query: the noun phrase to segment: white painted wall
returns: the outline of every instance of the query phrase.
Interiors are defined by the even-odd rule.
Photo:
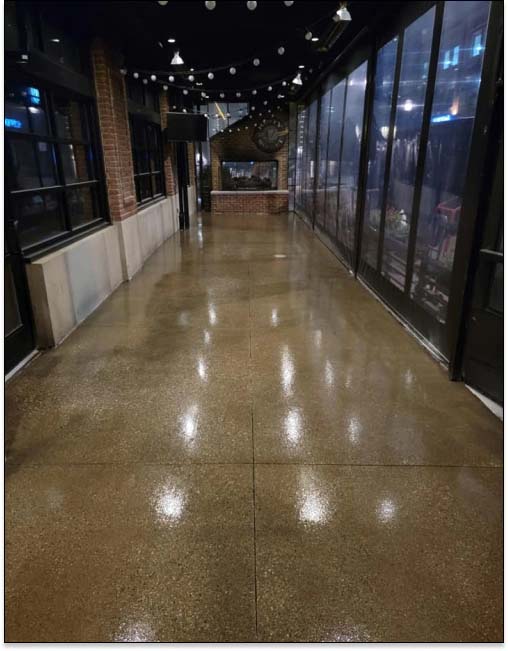
[[[123,281],[131,279],[155,250],[179,229],[178,216],[178,197],[172,196],[144,209],[124,221],[114,224],[33,262],[26,267],[35,322],[37,347],[44,348],[56,346],[109,296]]]

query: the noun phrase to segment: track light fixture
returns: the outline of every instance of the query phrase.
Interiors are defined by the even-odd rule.
[[[292,81],[292,83],[299,86],[303,85],[303,83],[301,78],[301,74],[299,71]]]
[[[340,21],[351,21],[351,15],[347,8],[345,4],[341,4],[340,8],[337,10],[336,14],[338,17]]]
[[[180,51],[176,51],[171,61],[171,65],[182,65],[184,64],[184,60],[180,57],[179,52]]]

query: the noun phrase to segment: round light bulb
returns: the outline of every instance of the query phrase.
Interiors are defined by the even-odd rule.
[[[239,92],[237,92],[236,95],[237,98],[241,97],[241,93]]]
[[[209,72],[207,76],[208,78],[208,79],[212,80],[214,79],[214,75],[213,72]]]
[[[307,31],[305,35],[305,39],[307,40],[311,40],[313,35],[311,31]]]
[[[145,78],[142,80],[143,84],[147,84],[148,82],[149,81]]]
[[[139,73],[135,72],[134,71],[133,76],[136,79],[140,78],[139,77]]]
[[[235,67],[231,67],[229,70],[230,74],[234,75],[235,73],[236,75],[236,69]]]
[[[255,10],[257,6],[257,2],[254,0],[248,0],[247,4],[247,8],[252,11],[253,10]]]
[[[224,93],[220,93],[220,98],[224,98],[225,96],[225,94]]]
[[[122,69],[121,67],[120,72],[124,77],[127,73],[127,69],[123,68]]]
[[[174,78],[175,79],[173,75],[170,75],[168,78],[168,79],[170,82],[174,82]]]
[[[155,82],[157,78],[156,75],[152,74],[150,77],[151,81]]]
[[[266,99],[264,102],[264,105],[267,105],[268,103],[268,102]]]
[[[189,75],[188,78],[188,80],[192,82],[194,81],[194,77],[193,75]]]
[[[286,86],[287,84],[286,80],[285,82],[284,80],[282,83],[282,86]]]
[[[257,94],[257,90],[255,88],[253,91],[252,89],[252,94],[255,95]]]
[[[166,91],[168,90],[168,86],[167,85],[163,85],[163,90]]]
[[[260,64],[260,60],[259,58],[255,58],[253,61],[253,65],[255,66],[259,66]]]
[[[285,52],[285,48],[282,46],[278,48],[278,51],[277,49],[279,55],[283,55]]]
[[[268,91],[272,91],[273,90],[272,86],[268,86]]]
[[[205,5],[208,10],[211,10],[215,9],[216,5],[216,2],[213,0],[207,0],[205,3]]]
[[[187,95],[188,94],[188,90],[186,89],[184,89],[183,92],[184,95]]]

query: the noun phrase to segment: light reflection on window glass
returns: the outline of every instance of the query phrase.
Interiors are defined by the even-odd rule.
[[[347,79],[343,79],[340,83],[335,86],[332,91],[330,110],[330,121],[327,160],[328,164],[326,190],[326,199],[325,204],[326,212],[325,227],[328,233],[334,237],[336,236],[339,166],[339,160],[343,130],[344,97]]]
[[[304,196],[304,208],[309,218],[312,218],[313,212],[314,183],[315,173],[315,157],[316,135],[317,127],[316,123],[317,119],[317,99],[311,103],[309,110],[309,120],[306,145],[307,152],[305,173]]]
[[[377,56],[374,94],[369,152],[365,212],[362,243],[362,259],[374,268],[377,264],[377,254],[386,158],[387,141],[388,137],[398,39],[396,37],[380,49]]]
[[[298,206],[301,207],[303,203],[303,191],[302,187],[303,181],[304,152],[306,120],[307,112],[306,108],[302,107],[298,110],[297,127],[297,132],[296,136],[297,140],[296,149],[296,178],[295,199]]]
[[[382,273],[400,289],[404,289],[405,284],[408,240],[412,214],[412,207],[418,155],[433,31],[435,6],[414,22],[405,30],[395,122],[389,182],[385,216],[382,268]]]
[[[366,83],[367,61],[348,76],[345,108],[344,113],[344,123],[340,170],[339,206],[337,224],[337,237],[349,250],[353,249],[359,169],[363,121],[364,101]]]
[[[320,105],[319,135],[318,148],[319,146],[318,157],[317,182],[315,215],[317,223],[322,227],[324,226],[325,212],[325,200],[327,168],[327,150],[330,110],[331,90],[321,96]]]
[[[450,279],[461,212],[465,178],[480,82],[490,3],[482,1],[446,2],[445,6],[434,97],[432,108],[428,147],[426,153],[422,193],[420,204],[411,296],[440,322],[445,323],[449,294]],[[457,48],[456,64],[450,66],[450,54]]]

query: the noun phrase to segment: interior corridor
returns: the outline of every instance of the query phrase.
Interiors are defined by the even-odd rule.
[[[125,283],[59,347],[41,355],[6,385],[6,641],[502,641],[502,549],[502,424],[460,383],[449,382],[445,371],[294,215],[216,215],[164,242],[130,283]]]

